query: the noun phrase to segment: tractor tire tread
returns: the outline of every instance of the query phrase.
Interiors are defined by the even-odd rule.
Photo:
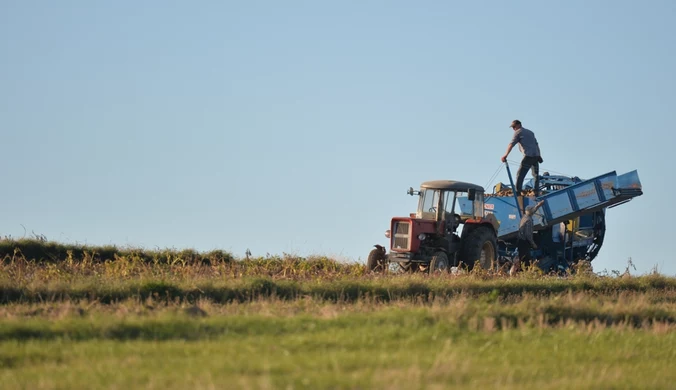
[[[497,266],[497,252],[498,248],[496,235],[491,229],[485,226],[480,226],[475,229],[467,236],[466,241],[463,245],[462,254],[462,262],[471,270],[474,266],[476,261],[481,259],[481,249],[486,241],[487,239],[492,243],[494,257],[492,260],[492,265]],[[486,267],[486,264],[481,264],[482,268],[487,269],[491,266]]]

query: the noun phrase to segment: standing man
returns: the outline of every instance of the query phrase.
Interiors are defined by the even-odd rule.
[[[510,276],[513,275],[521,269],[521,263],[523,262],[525,266],[530,265],[531,257],[530,249],[537,249],[537,246],[533,239],[533,222],[532,218],[536,211],[544,204],[544,199],[534,206],[530,204],[526,209],[524,215],[521,219],[518,234],[517,246],[518,250],[518,256],[510,270]]]
[[[507,148],[506,154],[502,156],[501,161],[505,162],[512,149],[517,143],[524,156],[522,160],[517,174],[516,187],[516,191],[517,195],[522,195],[522,186],[527,172],[530,168],[534,179],[534,188],[535,196],[538,196],[539,190],[539,163],[543,162],[540,152],[540,148],[534,133],[530,130],[523,128],[519,120],[513,120],[510,126],[514,131],[513,137]]]

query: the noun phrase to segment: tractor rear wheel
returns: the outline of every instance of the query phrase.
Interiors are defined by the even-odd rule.
[[[387,268],[386,254],[383,247],[375,247],[369,254],[367,260],[367,269],[371,272],[384,272]]]
[[[440,273],[444,273],[448,272],[449,268],[449,262],[448,257],[446,253],[441,251],[437,251],[439,252],[435,252],[430,263],[429,268],[429,274]]]
[[[491,229],[485,226],[482,226],[475,229],[468,235],[463,244],[463,260],[470,270],[474,267],[475,262],[478,260],[481,267],[486,270],[498,267],[497,256],[497,237]]]

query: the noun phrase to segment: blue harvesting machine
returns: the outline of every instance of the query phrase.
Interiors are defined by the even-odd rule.
[[[644,193],[636,170],[620,175],[613,171],[585,180],[575,177],[550,175],[547,171],[540,175],[538,196],[519,196],[514,191],[513,179],[508,165],[506,165],[510,184],[498,183],[493,189],[493,194],[484,194],[484,215],[493,214],[499,223],[497,232],[498,256],[498,263],[510,262],[517,254],[517,235],[523,210],[530,205],[534,205],[543,200],[544,204],[533,217],[534,231],[534,240],[539,248],[531,252],[538,265],[544,272],[562,272],[581,260],[591,262],[598,254],[602,246],[606,229],[605,213],[607,209],[623,204]],[[473,202],[465,197],[458,197],[458,205],[462,213],[471,213]],[[524,191],[532,191],[534,180],[530,179],[524,183]]]

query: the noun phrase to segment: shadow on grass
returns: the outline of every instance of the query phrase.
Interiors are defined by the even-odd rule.
[[[412,300],[423,303],[431,302],[437,299],[451,299],[459,295],[493,301],[527,295],[549,296],[566,293],[587,292],[597,294],[615,294],[622,292],[676,291],[676,279],[659,276],[645,276],[628,279],[563,280],[553,279],[521,280],[517,279],[475,280],[468,278],[415,280],[379,279],[363,280],[352,278],[343,280],[313,281],[274,280],[268,277],[251,277],[228,281],[217,281],[190,286],[184,284],[153,280],[145,281],[110,281],[98,283],[94,281],[86,285],[69,285],[26,287],[0,284],[0,304],[19,303],[90,300],[107,303],[130,299],[144,300],[148,298],[193,303],[200,299],[206,299],[216,303],[245,302],[262,299],[294,300],[303,297],[329,302],[354,302],[365,299],[381,302],[396,300]]]

